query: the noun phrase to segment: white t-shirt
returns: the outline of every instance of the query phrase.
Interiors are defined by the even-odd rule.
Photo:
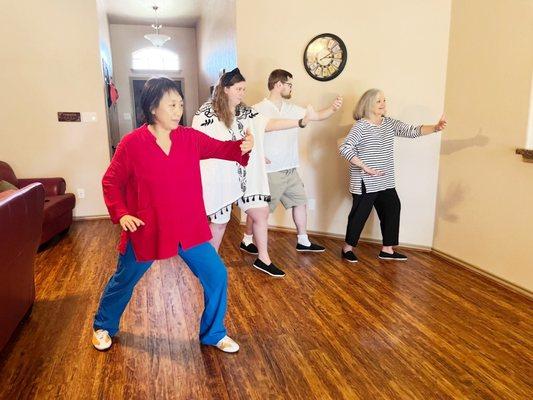
[[[299,167],[298,138],[298,132],[299,128],[286,129],[288,130],[266,132],[264,136],[264,153],[266,158],[270,160],[271,164],[266,164],[266,170],[268,173],[295,168]],[[304,117],[306,113],[306,109],[289,102],[283,100],[280,109],[270,100],[266,98],[252,107],[265,116],[270,119],[300,119]]]

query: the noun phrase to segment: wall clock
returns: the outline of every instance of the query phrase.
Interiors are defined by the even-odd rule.
[[[304,66],[309,75],[313,78],[320,81],[327,81],[335,78],[341,73],[345,66],[347,59],[347,50],[343,41],[336,35],[328,33],[323,33],[313,38],[308,44],[305,49],[303,58]]]

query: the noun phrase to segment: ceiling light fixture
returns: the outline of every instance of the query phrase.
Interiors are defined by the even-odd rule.
[[[162,27],[158,20],[158,15],[157,13],[158,7],[158,5],[151,6],[155,13],[155,23],[150,26],[155,30],[155,34],[147,34],[143,37],[148,40],[156,47],[162,47],[167,41],[171,39],[169,36],[165,35],[159,33],[159,31]]]

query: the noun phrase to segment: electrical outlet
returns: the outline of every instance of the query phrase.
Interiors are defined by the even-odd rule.
[[[77,194],[79,199],[81,199],[85,198],[85,190],[83,188],[79,188],[78,190],[77,188]]]
[[[308,199],[308,203],[307,205],[309,210],[315,210],[316,206],[316,200],[314,199]]]

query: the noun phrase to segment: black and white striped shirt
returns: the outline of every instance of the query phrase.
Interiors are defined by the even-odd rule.
[[[383,117],[381,125],[377,125],[365,119],[358,120],[352,127],[348,135],[340,147],[340,154],[349,161],[356,155],[366,166],[385,172],[383,176],[371,176],[355,165],[350,164],[350,192],[356,194],[362,194],[362,180],[368,193],[377,192],[395,187],[394,166],[394,136],[415,138],[421,135],[421,126],[415,126],[387,117]]]

